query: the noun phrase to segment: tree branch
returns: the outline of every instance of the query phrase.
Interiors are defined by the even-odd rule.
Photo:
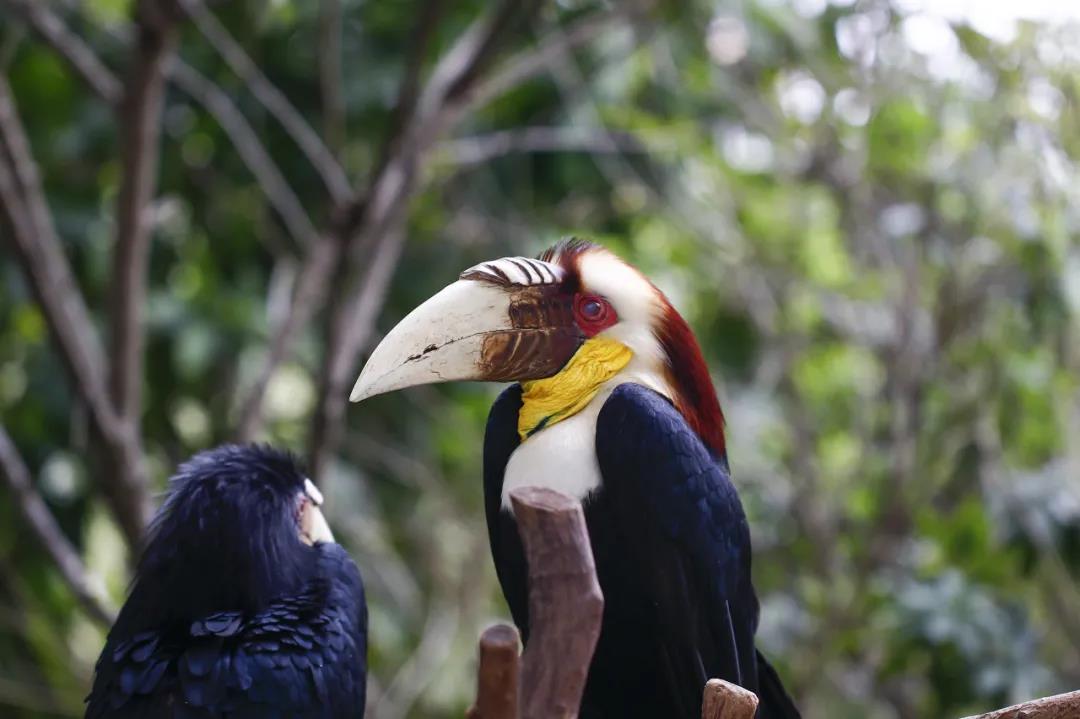
[[[111,281],[110,391],[114,407],[123,421],[137,427],[141,409],[141,391],[144,338],[142,315],[146,299],[146,287],[151,235],[148,208],[156,192],[159,160],[160,120],[164,102],[165,81],[164,76],[176,39],[175,19],[166,0],[140,0],[136,10],[136,47],[120,110],[123,141],[121,145],[122,174],[117,199],[116,221],[117,229]]]
[[[1080,690],[1038,699],[982,714],[968,717],[965,719],[1072,719],[1080,714]]]
[[[339,244],[331,240],[321,238],[310,250],[296,278],[291,301],[288,306],[286,315],[274,333],[268,355],[240,406],[236,437],[238,442],[250,442],[261,429],[263,421],[262,407],[265,390],[277,367],[285,360],[297,332],[312,319],[325,298],[329,281],[340,258]]]
[[[57,566],[65,582],[89,616],[102,625],[110,627],[117,614],[105,597],[102,584],[89,574],[78,553],[63,533],[45,502],[35,489],[30,473],[6,430],[0,424],[0,472],[20,513],[43,547]]]
[[[317,478],[322,476],[330,457],[337,448],[344,428],[345,394],[358,355],[366,346],[373,332],[376,319],[384,303],[404,242],[404,232],[400,227],[385,232],[373,249],[369,262],[359,282],[357,291],[334,303],[327,339],[319,397],[313,419],[309,458],[311,475]]]
[[[301,247],[310,248],[319,241],[318,233],[307,212],[254,130],[226,92],[189,65],[177,59],[168,66],[167,73],[174,82],[212,115],[229,138],[241,159],[252,173],[263,192],[293,238]]]
[[[527,127],[493,132],[488,134],[449,140],[439,144],[437,152],[458,166],[469,167],[486,163],[497,157],[514,153],[565,152],[608,153],[646,153],[651,150],[637,137],[631,133],[599,128],[571,127]]]
[[[121,83],[96,54],[79,36],[73,33],[64,25],[63,21],[40,0],[0,0],[5,5],[11,8],[48,44],[55,49],[80,77],[86,82],[94,93],[111,105],[117,105],[120,101],[123,91]]]
[[[168,77],[216,120],[259,185],[262,191],[292,237],[301,246],[311,245],[318,234],[302,205],[257,134],[226,92],[182,60],[175,58],[164,68]],[[102,99],[115,105],[119,103],[123,90],[121,83],[82,40],[65,26],[62,20],[42,3],[25,0],[0,0],[19,11],[42,40],[60,54]],[[129,43],[131,33],[116,32],[118,41]]]
[[[478,106],[484,105],[512,89],[533,78],[546,72],[553,61],[593,41],[615,21],[621,17],[619,12],[611,10],[595,12],[581,18],[563,30],[552,33],[541,40],[534,49],[522,52],[507,61],[488,79],[479,83],[473,91],[471,101]]]
[[[185,12],[234,73],[245,83],[256,98],[278,121],[290,136],[320,176],[335,205],[344,205],[352,195],[352,189],[344,170],[329,149],[299,112],[279,89],[273,85],[201,0],[177,0]]]
[[[342,64],[342,7],[341,0],[321,0],[319,12],[319,75],[323,116],[323,135],[328,146],[340,152],[345,143],[346,110],[342,90],[343,77]]]
[[[6,80],[0,76],[0,205],[9,224],[16,254],[42,311],[76,391],[86,404],[93,424],[103,441],[107,452],[121,471],[102,473],[101,485],[122,531],[132,547],[137,543],[150,512],[141,450],[132,426],[121,421],[108,399],[104,356],[87,309],[63,250],[49,211],[24,130],[16,114],[14,99]]]
[[[511,491],[510,498],[528,564],[528,607],[530,634],[523,657],[521,706],[520,715],[523,719],[544,719],[548,717],[577,717],[588,671],[600,632],[604,602],[598,580],[583,511],[579,502],[549,489],[534,487],[523,487]]]
[[[317,479],[339,442],[346,398],[346,388],[360,351],[364,348],[382,303],[401,249],[408,202],[416,192],[417,178],[427,153],[442,132],[455,121],[468,106],[471,89],[513,23],[531,17],[539,3],[535,0],[505,0],[497,9],[475,21],[436,64],[409,117],[402,124],[403,129],[387,141],[395,144],[383,153],[387,160],[379,165],[367,191],[348,208],[340,220],[338,235],[344,247],[344,261],[335,276],[333,292],[335,311],[329,322],[320,386],[310,440],[310,468]],[[369,248],[373,258],[358,284],[352,287],[351,248]]]

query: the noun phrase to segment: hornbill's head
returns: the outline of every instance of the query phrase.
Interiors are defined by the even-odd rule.
[[[539,258],[509,257],[482,263],[464,271],[457,280],[414,310],[385,336],[362,371],[349,398],[354,401],[408,386],[456,380],[521,381],[526,399],[518,423],[523,438],[581,409],[595,398],[626,380],[640,383],[670,398],[705,443],[720,456],[724,451],[723,418],[700,348],[687,324],[662,293],[636,269],[598,245],[570,239],[546,251]]]
[[[323,500],[316,486],[305,477],[291,454],[268,447],[228,445],[200,453],[180,466],[170,481],[169,493],[150,526],[129,601],[122,612],[121,621],[147,626],[160,626],[171,621],[185,622],[219,611],[258,611],[274,599],[296,590],[314,571],[320,543],[335,541],[319,508]]]

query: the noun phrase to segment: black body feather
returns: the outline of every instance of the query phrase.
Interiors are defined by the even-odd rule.
[[[276,718],[349,719],[364,715],[367,613],[360,573],[339,544],[305,544],[299,539],[296,512],[304,478],[291,455],[264,447],[227,446],[200,454],[181,467],[170,483],[170,495],[153,521],[129,596],[99,658],[86,712],[87,719],[143,717],[218,719]]]
[[[672,717],[680,719],[700,716],[702,691],[707,678],[721,677],[760,694],[759,718],[790,719],[800,716],[773,670],[754,649],[759,606],[751,582],[751,549],[748,525],[724,459],[713,456],[674,406],[660,395],[639,385],[623,384],[607,399],[598,417],[596,447],[603,483],[583,504],[605,605],[602,629],[589,674],[581,710],[583,719],[611,717]],[[484,476],[489,535],[498,575],[515,622],[528,640],[526,566],[514,519],[500,508],[503,478],[508,459],[520,442],[516,431],[522,389],[515,385],[504,392],[492,408],[485,437]]]

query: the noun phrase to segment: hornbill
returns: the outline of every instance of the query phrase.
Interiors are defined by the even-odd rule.
[[[121,610],[98,661],[86,713],[87,719],[142,717],[209,719],[303,718],[308,719],[362,718],[365,702],[367,611],[361,576],[345,550],[336,543],[320,510],[322,496],[290,454],[264,446],[226,446],[198,454],[180,467],[170,481],[169,495],[151,523],[128,599]]]
[[[548,487],[582,500],[604,602],[603,622],[582,702],[581,717],[699,717],[702,691],[708,677],[723,678],[759,693],[761,717],[798,717],[778,677],[753,644],[759,609],[751,579],[751,547],[747,521],[729,474],[721,409],[700,349],[688,325],[661,292],[638,271],[598,245],[570,239],[534,258],[510,257],[479,264],[405,317],[374,350],[352,390],[352,401],[411,385],[456,380],[515,381],[496,401],[488,418],[484,450],[484,486],[488,531],[498,577],[513,616],[526,641],[529,630],[525,559],[508,500],[511,489],[528,485]]]

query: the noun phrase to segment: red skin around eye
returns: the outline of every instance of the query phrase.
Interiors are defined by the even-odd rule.
[[[576,323],[587,337],[592,337],[618,322],[617,313],[607,300],[597,295],[578,293],[574,299],[574,315]]]

